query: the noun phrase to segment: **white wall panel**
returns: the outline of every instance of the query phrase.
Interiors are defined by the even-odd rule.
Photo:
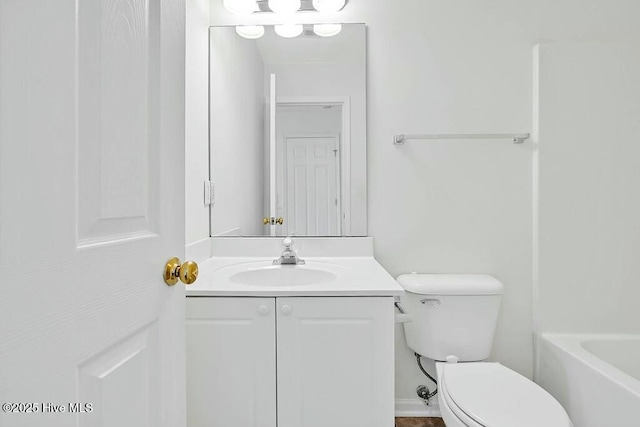
[[[264,79],[262,58],[255,44],[249,40],[243,39],[227,29],[214,29],[215,36],[211,37],[211,85],[210,89],[211,103],[211,151],[210,156],[212,181],[215,185],[215,203],[212,207],[211,225],[212,235],[238,228],[243,235],[261,235],[263,231],[262,217],[269,215],[263,210],[264,158],[265,118]]]
[[[597,333],[601,332],[640,333],[640,315],[638,311],[640,266],[638,259],[640,246],[640,46],[615,43],[550,43],[538,47],[538,123],[537,130],[540,146],[539,163],[539,251],[538,318],[541,332],[568,332]]]
[[[209,0],[186,0],[186,68],[185,139],[186,147],[185,168],[186,172],[185,183],[186,243],[188,245],[209,237],[209,207],[204,205],[204,180],[209,179],[209,98],[208,94],[209,76]]]

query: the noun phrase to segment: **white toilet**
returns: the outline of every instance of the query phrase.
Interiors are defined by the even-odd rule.
[[[448,427],[572,427],[571,422],[565,410],[550,394],[530,380],[498,363],[483,362],[490,355],[503,289],[502,283],[488,275],[452,275],[406,274],[398,277],[398,281],[406,291],[404,307],[413,320],[404,323],[407,346],[416,353],[436,361],[438,388],[438,400],[443,419]]]

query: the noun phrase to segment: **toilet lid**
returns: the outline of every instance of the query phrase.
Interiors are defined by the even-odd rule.
[[[445,364],[442,379],[444,383],[445,392],[453,403],[467,416],[484,427],[541,427],[568,427],[572,425],[564,409],[552,396],[539,386],[521,375],[497,363],[460,363],[456,364]]]

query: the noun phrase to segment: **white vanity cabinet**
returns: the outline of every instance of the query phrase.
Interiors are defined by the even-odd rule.
[[[187,320],[186,325],[187,347],[187,427],[276,427],[276,328],[275,298],[227,298],[189,297],[186,302]]]
[[[210,297],[189,297],[187,301],[187,317],[188,427],[392,427],[394,423],[394,349],[393,332],[394,324],[393,297],[278,297],[274,298]]]

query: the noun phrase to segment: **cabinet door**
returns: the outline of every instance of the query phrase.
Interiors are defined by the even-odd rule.
[[[278,388],[278,427],[392,427],[394,423],[394,382],[393,297],[346,297],[336,298],[310,297],[306,298],[277,298]]]
[[[276,427],[276,367],[275,298],[247,298],[189,297],[187,301],[187,416],[189,427]]]

